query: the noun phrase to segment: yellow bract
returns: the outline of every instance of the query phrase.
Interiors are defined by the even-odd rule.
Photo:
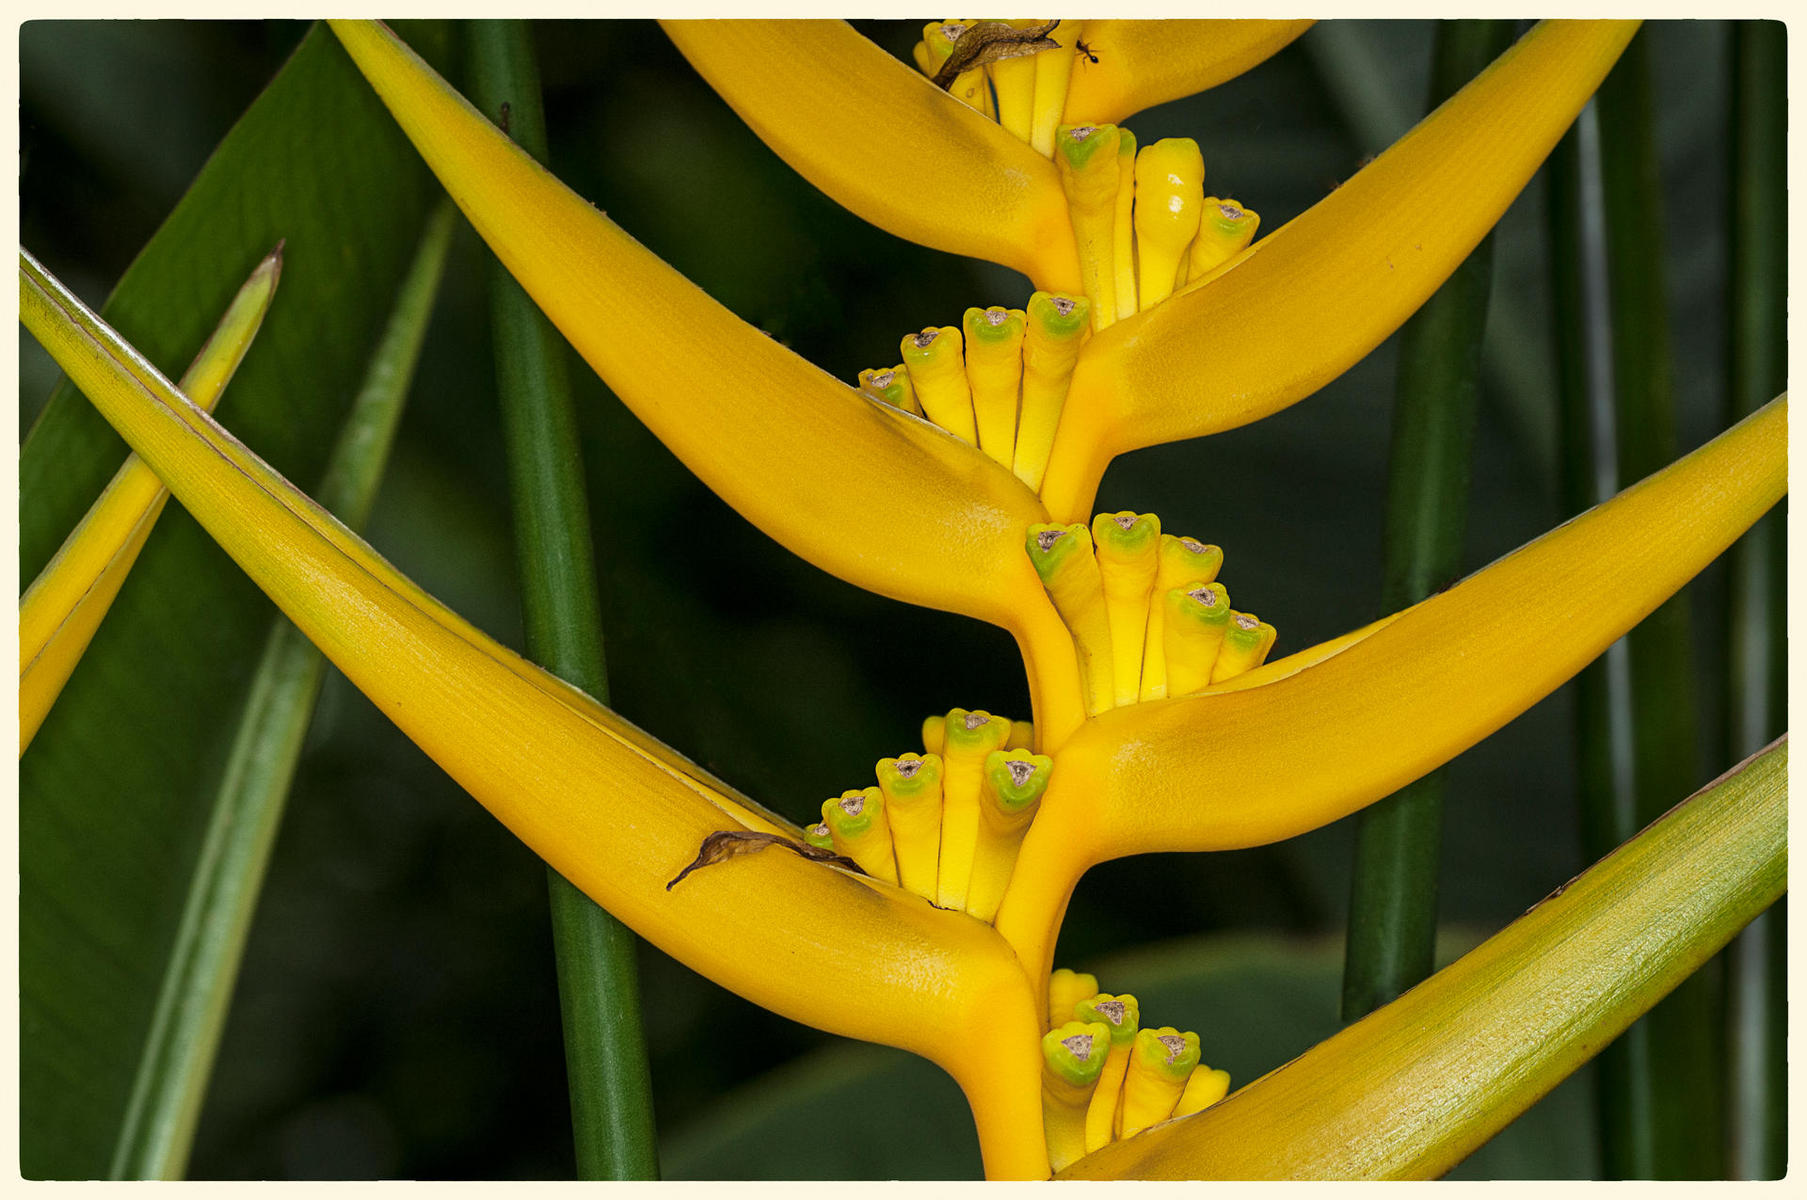
[[[153,471],[135,456],[129,456],[102,494],[20,600],[20,751],[23,755],[99,627],[163,509],[169,495]],[[280,245],[256,267],[183,377],[181,386],[203,410],[212,410],[246,352],[267,311],[281,273]]]

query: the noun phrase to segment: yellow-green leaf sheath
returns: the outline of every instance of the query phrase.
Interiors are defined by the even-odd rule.
[[[1119,1108],[1118,1137],[1129,1138],[1151,1125],[1170,1117],[1199,1058],[1199,1039],[1195,1033],[1179,1031],[1170,1026],[1139,1030],[1135,1036],[1123,1084],[1123,1095]]]
[[[1026,311],[1026,328],[1023,352],[1023,385],[1013,473],[1032,490],[1039,489],[1054,442],[1071,375],[1090,323],[1090,303],[1085,297],[1034,292]]]
[[[1051,1030],[1040,1039],[1044,1062],[1042,1095],[1046,1141],[1051,1163],[1056,1172],[1085,1155],[1085,1119],[1089,1102],[1107,1059],[1109,1033],[1105,1024],[1072,1021]]]
[[[1312,24],[1309,20],[1093,20],[1086,22],[1083,37],[1090,54],[1075,55],[1065,105],[1065,122],[1114,123],[1151,106],[1209,89],[1259,64],[1302,34]]]
[[[1572,1072],[1708,958],[1785,890],[1787,869],[1787,749],[1784,741],[1685,802],[1481,946],[1392,1003],[1206,1111],[1102,1150],[1073,1167],[1073,1178],[1264,1179],[1435,1178],[1447,1171]]]
[[[936,896],[942,807],[942,758],[934,752],[923,755],[910,754],[880,760],[875,769],[879,790],[883,793],[900,885],[912,892],[932,901]]]
[[[969,308],[964,315],[965,368],[980,448],[1006,469],[1013,467],[1022,371],[1022,350],[1025,328],[1025,311],[994,306],[986,309]]]
[[[1544,22],[1386,152],[1301,216],[1250,247],[1212,279],[1095,336],[1081,355],[1041,494],[1055,521],[1072,521],[1088,514],[1103,467],[1118,453],[1236,427],[1303,399],[1367,354],[1424,302],[1497,221],[1603,78],[1635,28],[1635,22]]]
[[[1024,549],[1070,636],[1087,715],[1094,715],[1113,706],[1115,691],[1110,622],[1099,568],[1090,532],[1082,522],[1064,526],[1039,524],[1028,527]]]
[[[1075,1020],[1104,1023],[1110,1031],[1111,1042],[1108,1057],[1089,1103],[1085,1124],[1085,1147],[1088,1154],[1115,1138],[1124,1080],[1139,1029],[1139,1003],[1133,995],[1100,994],[1079,1003],[1074,1010]]]
[[[887,820],[882,794],[877,787],[845,791],[842,796],[825,801],[822,806],[823,824],[828,825],[836,852],[851,859],[871,877],[895,884],[899,881],[894,855],[892,830]]]
[[[1019,845],[1032,820],[1052,769],[1052,759],[1023,749],[994,751],[986,757],[981,783],[980,819],[965,909],[980,921],[990,922],[994,918],[1009,883]]]
[[[161,513],[169,494],[150,467],[132,454],[20,600],[20,754],[29,745],[99,627]],[[201,409],[212,410],[249,347],[273,298],[281,271],[280,245],[256,266],[178,385]]]
[[[936,901],[942,908],[966,909],[979,833],[981,797],[984,768],[988,756],[1002,747],[1009,734],[1009,721],[980,710],[972,711],[956,708],[947,715],[943,756],[943,804]]]
[[[951,96],[840,21],[701,20],[661,22],[678,49],[761,139],[815,186],[867,221],[905,238],[944,251],[997,262],[1025,273],[1041,287],[1075,291],[1079,281],[1064,199],[1054,166],[1044,155]],[[870,167],[878,159],[892,165],[890,178]],[[1061,56],[1052,51],[1034,60]]]
[[[1141,677],[1140,700],[1165,699],[1168,689],[1166,666],[1165,619],[1169,591],[1208,585],[1215,580],[1223,560],[1221,548],[1189,538],[1162,533],[1157,574],[1149,602]]]
[[[742,827],[802,836],[586,696],[507,650],[430,598],[191,404],[97,318],[22,254],[21,320],[183,505],[335,665],[466,790],[559,872],[664,951],[755,1003],[830,1032],[903,1047],[937,1061],[961,1083],[973,1104],[988,1172],[1001,1177],[1041,1177],[1047,1169],[1037,1130],[1039,1002],[1007,947],[980,923],[921,904],[898,889],[777,850],[732,857],[666,888],[711,832]],[[597,803],[596,788],[607,785],[608,804]]]
[[[1011,475],[981,452],[830,377],[718,305],[531,160],[379,24],[338,23],[338,35],[414,143],[497,255],[577,349],[658,437],[730,505],[794,552],[833,574],[887,596],[978,617],[1025,636],[1020,614],[1039,586],[1020,553],[1021,528],[1043,517],[1038,502]]]
[[[1785,493],[1787,401],[1780,398],[1664,470],[1420,604],[1355,633],[1264,666],[1196,695],[1113,710],[1089,721],[1062,746],[1036,821],[1023,842],[1010,892],[995,922],[1031,971],[1049,965],[1053,926],[1080,874],[1095,862],[1152,851],[1241,849],[1290,837],[1329,823],[1396,790],[1495,731],[1567,680],[1697,573]]]
[[[1091,528],[1109,625],[1115,705],[1135,704],[1139,698],[1144,636],[1147,628],[1150,593],[1158,571],[1161,530],[1157,515],[1122,512],[1095,516]]]

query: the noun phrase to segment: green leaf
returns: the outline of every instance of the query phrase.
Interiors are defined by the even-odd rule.
[[[671,1179],[961,1179],[979,1176],[978,1148],[964,1101],[954,1083],[934,1066],[901,1051],[845,1043],[807,1056],[729,1094],[666,1140],[661,1153]],[[1200,1032],[1205,1063],[1231,1072],[1233,1088],[1252,1081],[1337,1031],[1341,940],[1305,940],[1269,935],[1210,935],[1175,941],[1080,966],[1095,972],[1106,991],[1134,993],[1147,1020]],[[1555,1092],[1462,1166],[1459,1178],[1585,1178],[1591,1169],[1591,1110],[1582,1080]],[[884,1135],[855,1140],[837,1135],[849,1112],[869,1114]],[[1440,938],[1439,958],[1452,958],[1479,939],[1459,930]]]
[[[187,517],[171,508],[155,532],[100,633],[20,766],[21,1171],[28,1177],[92,1177],[106,1174],[228,750],[220,734],[238,713],[274,609]],[[125,275],[105,310],[161,370],[180,372],[248,268],[279,239],[286,239],[284,288],[221,413],[227,425],[283,471],[318,478],[410,258],[433,189],[329,32],[316,28],[218,148],[181,202]],[[34,576],[125,456],[124,445],[66,383],[50,399],[21,452],[20,477],[21,577]]]
[[[287,619],[278,617],[269,632],[209,822],[114,1156],[113,1178],[174,1179],[183,1177],[265,871],[325,671],[325,659]],[[454,210],[446,199],[431,218],[390,320],[315,496],[320,504],[356,532],[370,513],[414,374],[451,239]]]

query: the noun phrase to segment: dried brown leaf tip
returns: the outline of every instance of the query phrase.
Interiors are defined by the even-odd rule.
[[[666,885],[667,892],[696,870],[721,863],[733,857],[757,852],[774,845],[781,846],[809,860],[827,862],[861,874],[866,874],[853,860],[824,849],[793,841],[776,834],[742,830],[726,830],[710,833],[701,843],[697,857]]]

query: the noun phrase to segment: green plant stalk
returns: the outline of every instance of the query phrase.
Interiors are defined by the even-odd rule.
[[[1670,463],[1679,453],[1671,345],[1662,267],[1665,232],[1653,124],[1649,30],[1636,36],[1598,93],[1601,175],[1607,239],[1608,287],[1611,304],[1617,469],[1622,478],[1639,479]],[[1603,1060],[1606,1115],[1603,1164],[1611,1177],[1684,1179],[1717,1178],[1723,1174],[1723,1018],[1717,973],[1708,972],[1681,988],[1645,1022],[1649,1042],[1634,1039],[1623,1053]],[[1662,811],[1700,778],[1699,736],[1687,593],[1671,598],[1627,636],[1633,705],[1634,825],[1611,831],[1615,844]],[[1631,1069],[1619,1093],[1620,1066]]]
[[[490,260],[491,310],[529,658],[606,703],[608,686],[584,477],[562,338],[502,266]],[[641,1018],[634,935],[555,871],[548,867],[548,885],[578,1173],[580,1179],[656,1179],[658,1170],[649,1070]],[[543,163],[548,153],[538,73],[527,26],[520,20],[482,20],[469,25],[473,101],[531,155]]]
[[[1063,1177],[1256,1179],[1435,1178],[1516,1118],[1709,958],[1752,918],[1782,895],[1787,883],[1787,744],[1784,739],[1704,788],[1491,939],[1404,996],[1200,1114],[1161,1125],[1080,1159]],[[1450,1033],[1452,1014],[1460,1014],[1461,1037]]]
[[[1783,26],[1776,22],[1739,22],[1731,28],[1730,170],[1728,303],[1729,351],[1728,418],[1737,419],[1786,386],[1786,53]],[[1786,902],[1757,918],[1728,951],[1727,1168],[1734,1179],[1777,1179],[1786,1170]],[[1742,754],[1781,732],[1786,708],[1785,509],[1779,505],[1730,550],[1726,743],[1730,754]]]
[[[114,1179],[178,1179],[183,1177],[270,855],[306,732],[324,675],[325,659],[291,623],[280,617],[266,640],[221,780],[109,1170]],[[316,498],[348,527],[358,530],[369,516],[395,434],[441,279],[453,225],[453,211],[447,202],[430,217],[379,344],[337,441]]]
[[[1492,239],[1489,235],[1405,327],[1401,336],[1387,502],[1382,613],[1392,613],[1424,599],[1459,576],[1466,527],[1472,445],[1481,381],[1481,356],[1491,281]],[[1352,1021],[1386,1003],[1429,975],[1433,969],[1444,772],[1439,769],[1362,812],[1358,818],[1342,996],[1342,1019]],[[1446,21],[1439,24],[1432,71],[1430,109],[1467,83],[1511,43],[1510,21]]]

